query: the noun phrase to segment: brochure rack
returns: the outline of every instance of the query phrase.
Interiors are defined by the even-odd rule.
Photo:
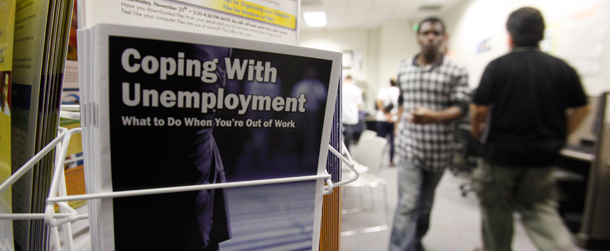
[[[153,194],[170,193],[201,190],[285,183],[312,180],[324,179],[326,184],[323,188],[323,195],[331,194],[335,188],[355,181],[360,176],[349,153],[346,149],[344,156],[328,144],[328,150],[338,157],[355,174],[348,180],[332,183],[330,174],[315,175],[285,178],[268,179],[214,184],[192,185],[163,188],[145,189],[115,192],[77,195],[67,195],[66,182],[63,168],[71,136],[82,132],[81,128],[68,129],[59,127],[58,136],[27,162],[17,171],[0,185],[0,194],[30,170],[39,161],[54,148],[56,148],[53,174],[44,214],[24,213],[0,214],[0,220],[25,220],[44,219],[51,230],[51,240],[56,250],[62,250],[62,245],[67,250],[74,251],[74,245],[72,231],[70,223],[80,220],[89,220],[88,214],[80,214],[67,203],[68,201],[137,196]],[[80,114],[78,110],[80,105],[62,105],[60,116],[66,118],[80,120]],[[56,204],[60,208],[58,213],[55,208]],[[343,144],[343,150],[347,148]],[[60,226],[62,234],[60,235]]]

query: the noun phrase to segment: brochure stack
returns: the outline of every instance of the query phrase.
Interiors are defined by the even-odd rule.
[[[11,100],[12,68],[13,45],[15,2],[14,0],[8,1],[0,1],[0,184],[11,176]],[[12,221],[0,221],[0,250],[13,247],[13,230]],[[0,191],[0,213],[12,213],[12,206],[11,189],[8,188],[4,191]]]
[[[328,141],[336,96],[341,54],[337,53],[239,39],[129,26],[98,24],[91,29],[83,30],[79,64],[85,85],[81,87],[81,98],[85,97],[84,117],[81,121],[84,125],[86,175],[89,194],[207,184],[216,184],[325,174]],[[120,250],[135,246],[147,249],[165,245],[169,248],[187,249],[220,245],[224,250],[265,249],[271,246],[280,249],[311,249],[318,246],[314,232],[318,232],[323,180],[230,189],[217,189],[104,199],[90,207],[92,239],[96,250]]]
[[[14,14],[15,19],[14,34],[13,69],[11,92],[11,151],[12,173],[18,169],[57,136],[63,73],[73,1],[57,0],[46,1],[16,0]],[[12,213],[42,213],[46,204],[52,174],[54,153],[50,153],[12,186]],[[49,230],[42,220],[20,220],[13,222],[14,232],[15,250],[45,250],[48,246]]]
[[[197,5],[196,1],[81,1],[79,5],[78,64],[87,193],[111,195],[88,203],[92,250],[166,249],[171,250],[214,249],[218,246],[222,250],[316,250],[319,245],[323,179],[315,178],[326,174],[328,151],[341,67],[341,53],[295,47],[296,29],[250,17],[255,10],[265,13],[280,13],[285,6],[264,0],[238,15],[227,12],[218,7]],[[282,178],[315,177],[293,182],[274,182]],[[188,27],[212,27],[216,33]],[[152,17],[147,23],[143,19],[147,14]],[[269,39],[276,34],[279,40]],[[150,24],[164,20],[161,24]]]

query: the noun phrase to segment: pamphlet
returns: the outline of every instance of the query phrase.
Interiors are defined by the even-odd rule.
[[[13,50],[15,6],[15,0],[0,0],[0,183],[6,181],[11,175],[11,95]],[[0,221],[0,250],[7,250],[13,248],[13,226],[12,221]],[[0,214],[12,213],[12,203],[11,188],[9,187],[4,191],[0,193]]]
[[[85,174],[89,193],[114,192],[167,188],[207,184],[212,185],[319,175],[326,174],[328,147],[340,72],[341,53],[232,38],[130,26],[99,24],[88,30],[83,30],[79,36],[79,57],[91,64],[79,64],[79,72],[86,81],[79,94],[86,102],[83,136],[94,152],[85,151]],[[283,182],[273,185],[257,185],[175,192],[161,192],[149,195],[102,198],[98,206],[89,204],[93,245],[96,250],[128,250],[133,247],[184,250],[219,247],[223,250],[318,249],[323,179],[312,179],[311,181]]]

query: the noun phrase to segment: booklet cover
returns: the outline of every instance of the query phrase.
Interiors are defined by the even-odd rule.
[[[16,1],[15,18],[16,25],[14,31],[13,72],[11,91],[12,98],[11,113],[11,160],[12,172],[14,172],[29,160],[36,152],[36,147],[41,140],[37,136],[41,133],[38,128],[39,120],[40,94],[43,90],[42,83],[43,65],[47,61],[45,55],[45,45],[48,20],[51,3],[47,1],[33,1],[20,0]],[[12,187],[12,201],[13,213],[30,213],[36,211],[39,192],[36,187],[39,169],[35,167],[14,183]],[[33,226],[38,222],[21,220],[13,222],[15,249],[20,250],[28,250],[33,244],[39,235],[37,233],[42,233]]]
[[[99,191],[106,192],[271,179],[324,174],[337,87],[339,80],[341,53],[190,33],[112,25],[99,25],[93,28],[93,87],[99,98],[97,123],[99,134]],[[104,250],[127,250],[136,247],[143,249],[210,250],[220,247],[224,250],[309,250],[318,248],[323,180],[300,182],[103,199],[101,203],[98,233]]]
[[[59,109],[59,101],[61,93],[62,75],[67,47],[67,29],[73,1],[46,1],[16,0],[14,12],[15,18],[12,85],[11,90],[11,168],[13,173],[18,169],[57,136]],[[12,205],[13,213],[43,213],[50,184],[54,153],[49,153],[35,164],[33,168],[13,184]],[[42,220],[22,220],[13,222],[15,250],[37,250],[45,249],[48,245],[49,229]]]
[[[14,29],[15,0],[0,0],[0,184],[11,176],[11,94],[12,72]],[[13,248],[13,230],[12,221],[4,220],[0,220],[0,250],[8,250]],[[0,193],[0,214],[11,213],[12,209],[11,187]]]

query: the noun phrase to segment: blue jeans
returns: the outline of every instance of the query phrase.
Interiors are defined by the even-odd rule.
[[[421,240],[426,233],[429,227],[430,213],[432,208],[436,188],[444,172],[437,173],[424,170],[421,164],[408,160],[401,160],[398,166],[398,192],[399,198],[391,233],[389,250],[394,251],[406,251],[415,250],[415,246],[421,243]]]
[[[354,141],[355,135],[357,133],[360,131],[360,125],[358,124],[353,125],[343,124],[343,129],[344,143],[347,148],[347,150],[350,150],[350,146],[353,141]]]

